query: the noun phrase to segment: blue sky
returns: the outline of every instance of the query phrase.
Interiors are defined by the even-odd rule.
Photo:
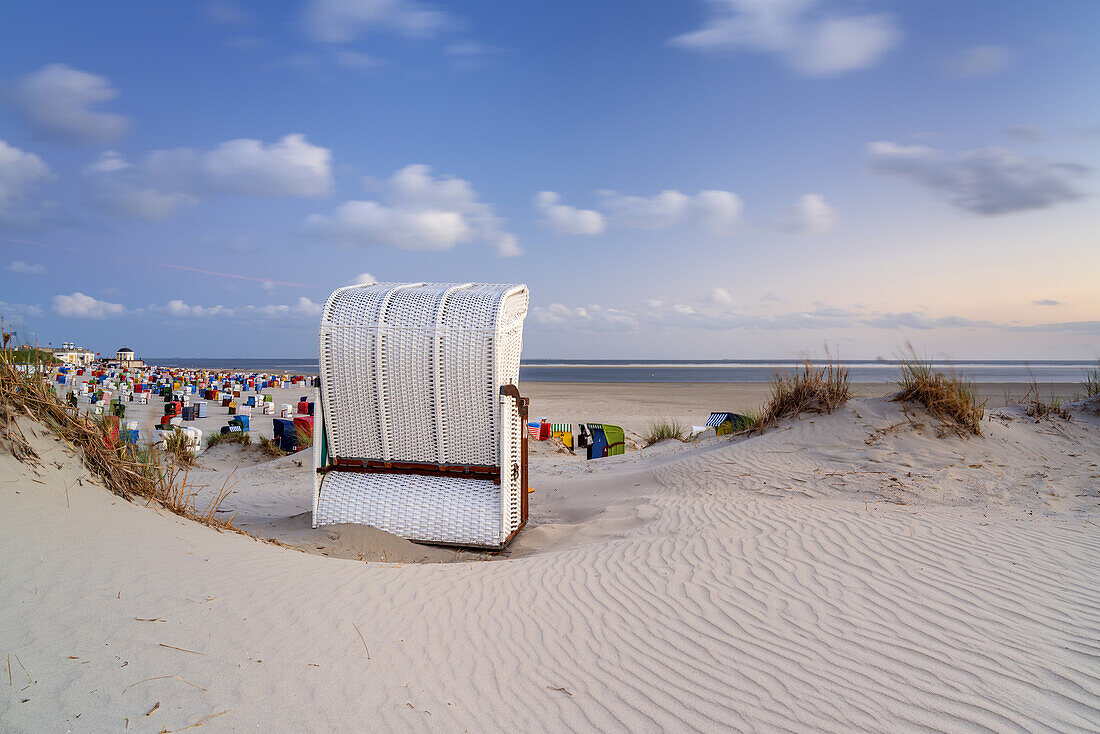
[[[1100,157],[1099,3],[917,0],[671,0],[662,2],[432,3],[401,0],[296,0],[283,2],[8,3],[0,12],[7,35],[0,56],[0,313],[42,341],[75,340],[104,352],[126,342],[144,356],[302,357],[315,353],[317,314],[329,291],[361,279],[526,282],[533,293],[524,354],[530,357],[655,358],[793,357],[833,348],[850,357],[892,356],[909,340],[923,353],[960,358],[1092,358],[1100,356],[1100,210],[1094,193]]]

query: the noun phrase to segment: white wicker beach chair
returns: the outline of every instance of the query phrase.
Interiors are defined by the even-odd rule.
[[[367,524],[414,541],[472,547],[502,549],[527,522],[527,451],[523,434],[528,406],[517,387],[528,292],[525,285],[451,284],[414,283],[355,286],[338,289],[329,298],[322,313],[320,329],[320,399],[315,411],[314,436],[315,472],[313,527],[339,523]]]

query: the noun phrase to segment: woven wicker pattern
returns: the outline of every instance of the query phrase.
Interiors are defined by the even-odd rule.
[[[320,332],[321,387],[330,456],[351,459],[501,466],[501,485],[495,489],[491,517],[469,518],[467,523],[480,528],[490,519],[496,528],[494,539],[455,539],[448,528],[423,531],[424,522],[405,524],[427,534],[398,533],[411,539],[474,545],[500,545],[520,524],[521,490],[519,473],[522,427],[514,399],[499,396],[501,385],[518,383],[523,326],[528,304],[527,288],[521,285],[413,283],[360,286],[339,289],[331,295],[323,311]],[[390,475],[390,481],[405,487],[405,492],[382,491],[367,503],[388,518],[419,512],[440,522],[450,522],[431,505],[444,496],[428,488],[435,482],[465,481],[465,487],[492,483],[485,480],[414,478]],[[331,494],[354,491],[358,501],[386,481],[376,477],[367,485],[351,483],[336,471],[322,481],[314,524],[323,524],[334,515],[320,508],[351,502]],[[361,510],[354,510],[355,521],[382,527]],[[479,500],[468,507],[487,513],[482,487]]]
[[[500,522],[501,488],[490,481],[460,478],[342,472],[332,472],[325,476],[317,507],[316,525],[343,523],[367,524],[405,538],[444,544],[496,547],[502,543]]]

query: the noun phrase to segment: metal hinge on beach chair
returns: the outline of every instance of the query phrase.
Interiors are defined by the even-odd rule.
[[[502,549],[527,522],[527,454],[524,434],[528,403],[516,387],[528,293],[525,285],[414,283],[355,286],[334,291],[322,312],[320,332],[320,396],[314,420],[315,468],[313,526],[352,522],[370,525],[414,541],[482,548]]]

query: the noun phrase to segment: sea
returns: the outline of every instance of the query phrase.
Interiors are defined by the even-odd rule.
[[[594,382],[621,383],[644,382],[673,383],[765,383],[778,373],[792,373],[804,361],[787,359],[707,360],[594,360],[531,359],[522,361],[519,380],[529,382]],[[982,383],[1027,383],[1033,379],[1040,383],[1075,383],[1081,381],[1084,370],[1098,367],[1096,361],[1071,360],[945,360],[932,362],[936,368],[946,372],[953,372],[970,381]],[[269,373],[317,374],[319,370],[317,359],[173,358],[147,358],[145,363],[159,366]],[[889,383],[897,380],[901,371],[900,362],[893,360],[847,360],[842,363],[849,371],[850,381],[858,383]]]

